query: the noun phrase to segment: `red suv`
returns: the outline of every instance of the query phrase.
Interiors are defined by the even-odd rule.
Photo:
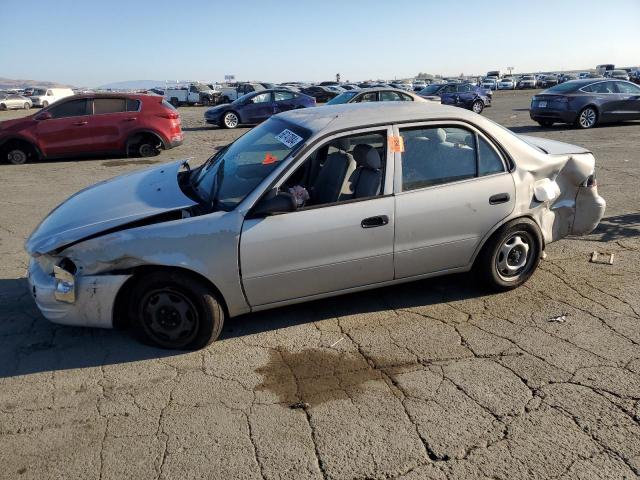
[[[35,114],[24,118],[0,122],[0,156],[13,164],[23,164],[32,159],[68,157],[86,155],[122,154],[147,157],[158,154],[160,149],[170,149],[183,143],[180,116],[176,109],[161,97],[157,96],[133,94],[87,94],[64,98]]]

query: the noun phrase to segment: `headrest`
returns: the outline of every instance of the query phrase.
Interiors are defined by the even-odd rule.
[[[331,143],[334,147],[345,152],[348,152],[350,147],[350,140],[347,138],[342,138],[332,141]]]
[[[356,162],[359,167],[362,167],[376,170],[381,168],[381,161],[380,156],[375,148],[369,145],[365,144],[357,144],[353,151],[353,155]]]
[[[446,141],[446,133],[443,128],[438,128],[434,129],[430,128],[423,131],[423,135],[430,140],[434,141],[438,143],[442,143]]]

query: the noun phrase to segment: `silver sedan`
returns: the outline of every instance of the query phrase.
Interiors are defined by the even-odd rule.
[[[0,110],[19,109],[30,109],[32,106],[32,101],[28,98],[17,94],[5,93],[0,93]]]
[[[131,173],[83,190],[60,205],[39,225],[25,244],[30,257],[29,280],[36,303],[47,319],[62,324],[105,327],[130,325],[142,340],[165,348],[198,349],[218,338],[225,318],[299,302],[473,269],[487,286],[502,291],[523,285],[534,273],[546,245],[568,235],[585,235],[597,227],[606,205],[597,192],[594,156],[585,148],[539,138],[519,136],[484,117],[462,109],[423,102],[380,102],[304,109],[276,115],[215,154],[197,169],[179,161]]]

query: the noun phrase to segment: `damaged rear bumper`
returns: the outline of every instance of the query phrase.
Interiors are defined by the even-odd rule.
[[[106,328],[113,328],[113,309],[116,296],[120,288],[131,275],[104,275],[86,276],[76,275],[72,284],[73,296],[69,296],[67,301],[60,300],[60,291],[56,294],[57,281],[52,274],[45,271],[34,257],[29,262],[28,277],[30,291],[39,309],[45,318],[54,323],[75,326],[82,326]]]

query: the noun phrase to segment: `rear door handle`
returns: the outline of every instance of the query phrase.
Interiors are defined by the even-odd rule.
[[[501,193],[493,195],[489,198],[489,203],[492,205],[504,203],[508,202],[510,199],[510,195],[507,193]]]
[[[80,122],[75,122],[74,125],[77,126],[83,126],[89,123],[86,121],[78,121]]]
[[[389,223],[389,218],[385,215],[369,217],[362,220],[361,225],[362,228],[372,228],[376,227],[383,226]]]

